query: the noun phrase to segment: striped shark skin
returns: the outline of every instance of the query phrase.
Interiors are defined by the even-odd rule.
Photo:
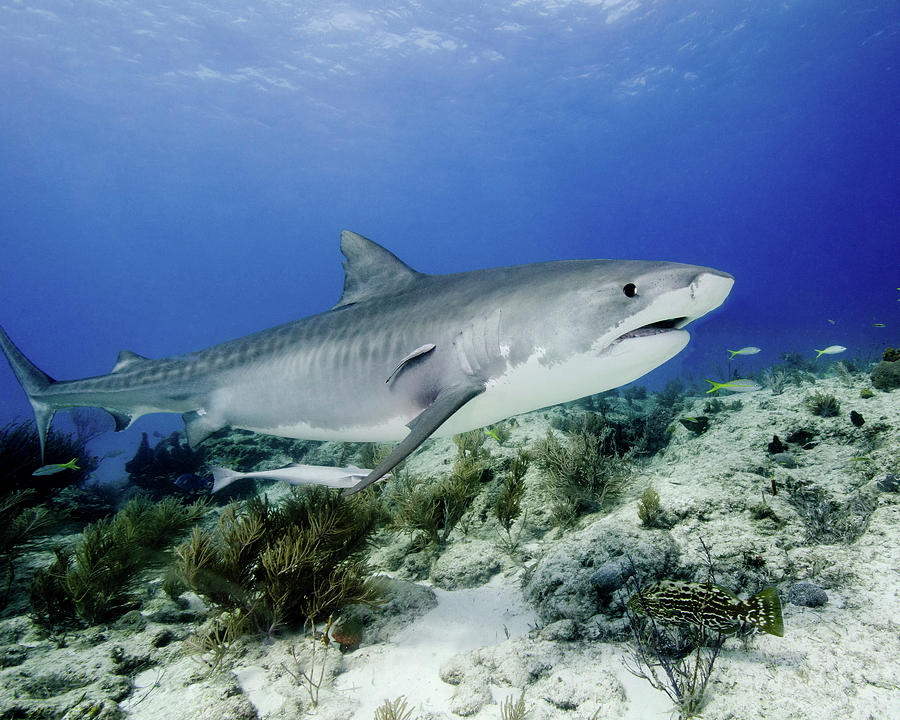
[[[733,276],[710,268],[670,262],[615,260],[556,261],[441,275],[418,273],[378,244],[352,231],[341,233],[345,275],[342,298],[331,310],[184,355],[153,360],[122,350],[110,374],[57,382],[32,364],[0,327],[0,346],[33,407],[42,448],[54,414],[58,409],[90,405],[109,411],[121,431],[143,414],[154,412],[182,413],[192,447],[227,426],[280,436],[316,440],[400,442],[366,478],[344,492],[349,495],[380,479],[432,435],[443,436],[478,428],[521,413],[583,397],[631,382],[678,354],[690,339],[683,327],[722,304],[733,285]]]

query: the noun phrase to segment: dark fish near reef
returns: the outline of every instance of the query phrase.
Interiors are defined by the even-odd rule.
[[[696,583],[672,581],[661,581],[648,586],[634,595],[627,603],[632,612],[648,615],[656,620],[668,622],[687,623],[726,633],[737,631],[742,623],[748,623],[767,633],[783,637],[783,627],[781,604],[776,588],[768,588],[744,601],[725,588],[709,583]]]
[[[208,478],[204,478],[192,473],[186,473],[179,476],[174,482],[175,485],[181,489],[187,492],[207,489],[210,484]]]

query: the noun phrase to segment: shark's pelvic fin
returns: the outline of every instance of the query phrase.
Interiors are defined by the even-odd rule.
[[[119,352],[116,363],[111,372],[118,372],[127,368],[131,367],[137,363],[147,361],[148,358],[127,350],[123,350]]]
[[[182,416],[185,426],[188,443],[192,448],[196,447],[210,436],[225,426],[225,425],[212,419],[206,412],[199,410],[185,413]]]
[[[442,424],[465,404],[486,390],[484,382],[475,378],[470,378],[469,381],[445,388],[437,396],[433,403],[424,410],[409,424],[410,432],[393,450],[386,458],[373,469],[369,475],[354,486],[344,491],[344,495],[348,496],[358,492],[378,480],[393,469],[423,443]]]
[[[416,358],[426,355],[435,349],[436,345],[430,342],[429,344],[423,345],[413,351],[403,358],[398,365],[385,381],[386,384],[390,382],[395,376],[399,374],[404,367],[411,361]]]
[[[115,431],[118,432],[126,429],[134,422],[134,418],[128,414],[106,409],[107,411],[113,418],[115,422]]]
[[[41,452],[41,462],[44,462],[46,439],[53,416],[57,408],[51,404],[40,399],[39,395],[48,389],[55,381],[29,361],[8,336],[0,326],[0,345],[13,371],[26,393],[34,411],[36,427],[39,439]]]
[[[411,287],[423,276],[405,264],[389,251],[365,237],[351,231],[343,230],[341,236],[341,250],[346,258],[344,265],[345,277],[342,297],[335,308],[351,305],[374,297],[395,294]]]

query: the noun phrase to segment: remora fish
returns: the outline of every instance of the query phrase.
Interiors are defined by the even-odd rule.
[[[318,440],[401,442],[349,495],[384,476],[432,434],[449,435],[492,424],[510,416],[607,390],[631,382],[676,355],[690,339],[683,327],[722,304],[734,283],[732,276],[714,269],[669,262],[606,260],[557,261],[444,275],[419,274],[375,242],[344,230],[340,247],[346,258],[343,296],[329,311],[185,355],[153,360],[122,350],[111,373],[79,380],[55,381],[33,365],[0,329],[0,345],[33,406],[42,447],[55,410],[66,407],[95,406],[111,412],[120,431],[146,412],[183,412],[188,441],[195,446],[226,425],[281,436]]]
[[[343,468],[337,467],[295,464],[271,470],[242,473],[222,467],[212,467],[214,482],[212,492],[216,492],[238,480],[245,478],[270,479],[282,481],[295,485],[310,484],[318,484],[333,488],[350,489],[370,473],[371,469],[362,469],[352,465]]]
[[[783,637],[783,627],[781,604],[776,588],[769,588],[742,602],[732,591],[714,584],[670,581],[659,581],[643,589],[629,600],[628,604],[633,612],[649,615],[657,620],[691,624],[726,633],[738,630],[741,623],[747,623],[755,626],[767,633]]]

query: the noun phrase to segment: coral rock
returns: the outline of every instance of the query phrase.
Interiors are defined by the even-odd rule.
[[[825,605],[828,600],[827,594],[819,587],[813,583],[806,581],[801,581],[793,585],[788,591],[786,597],[787,601],[798,606],[811,607],[819,607]]]
[[[900,388],[900,360],[896,360],[892,362],[883,359],[873,370],[871,376],[872,384],[875,388],[886,391]]]
[[[525,596],[546,623],[566,618],[582,622],[593,616],[598,610],[598,599],[594,577],[600,569],[611,562],[634,564],[636,571],[646,580],[662,577],[674,570],[680,552],[668,532],[656,531],[650,532],[617,527],[617,521],[610,518],[603,518],[563,540],[539,562],[524,590]]]

